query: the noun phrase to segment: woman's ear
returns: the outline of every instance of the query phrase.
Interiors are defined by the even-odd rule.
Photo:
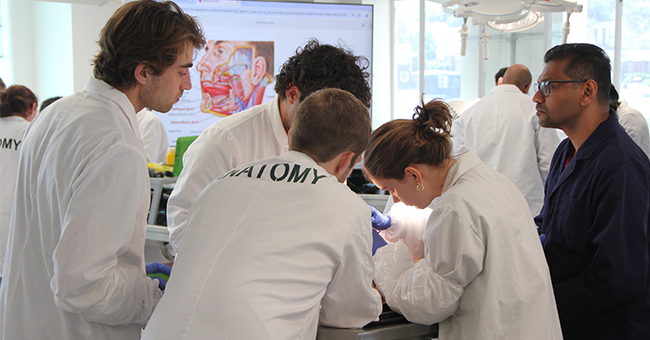
[[[422,181],[422,174],[419,169],[413,166],[407,166],[405,169],[406,179],[410,178],[409,177],[414,179],[418,183]]]

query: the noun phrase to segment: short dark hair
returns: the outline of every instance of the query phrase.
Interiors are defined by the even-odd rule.
[[[12,85],[5,89],[5,91],[0,94],[0,117],[18,116],[26,118],[31,114],[31,110],[34,104],[39,102],[36,96],[29,88],[22,85]]]
[[[47,99],[42,102],[40,107],[39,112],[42,112],[45,108],[53,103],[58,100],[62,98],[61,96],[54,96],[56,97],[51,97]]]
[[[6,86],[3,80],[2,79],[1,77],[0,79],[0,93],[5,91],[6,87]]]
[[[411,164],[425,164],[436,167],[451,157],[452,148],[451,135],[452,118],[449,105],[441,99],[434,99],[426,103],[422,102],[420,106],[416,107],[413,119],[398,119],[385,123],[372,133],[364,158],[364,172],[374,178],[393,179],[402,180],[405,175],[405,169]]]
[[[298,48],[295,55],[289,58],[283,65],[276,77],[275,91],[282,99],[286,98],[286,90],[292,85],[297,86],[301,93],[301,101],[315,91],[325,88],[338,88],[349,92],[360,100],[366,107],[370,107],[371,97],[368,68],[370,63],[366,57],[353,55],[351,51],[346,50],[342,47],[337,47],[326,44],[321,44],[315,39],[311,39],[303,48]]]
[[[101,31],[99,40],[100,52],[94,57],[94,78],[102,80],[116,88],[129,88],[135,85],[135,68],[142,63],[146,63],[152,70],[153,74],[159,75],[176,61],[178,54],[183,52],[186,42],[191,42],[194,48],[198,49],[205,45],[205,41],[201,28],[196,20],[182,11],[176,4],[170,1],[158,2],[151,0],[140,0],[124,4],[115,12]]]
[[[333,88],[316,91],[308,96],[300,105],[295,115],[290,132],[289,146],[290,150],[299,151],[309,155],[318,162],[327,162],[343,152],[351,151],[355,154],[355,158],[363,152],[367,146],[371,130],[371,122],[368,109],[362,102],[347,91]]]
[[[597,99],[600,104],[605,104],[609,102],[609,98],[611,81],[611,69],[610,60],[605,51],[599,47],[591,44],[583,43],[559,44],[547,51],[544,57],[544,62],[569,60],[563,72],[572,79],[593,79],[596,83],[598,87],[597,94]]]
[[[503,77],[508,68],[509,67],[504,67],[500,69],[499,70],[495,75],[495,84],[499,84],[498,83],[499,78]]]
[[[611,84],[610,87],[609,106],[609,108],[614,110],[615,112],[618,108],[620,103],[619,100],[619,95],[613,84]]]

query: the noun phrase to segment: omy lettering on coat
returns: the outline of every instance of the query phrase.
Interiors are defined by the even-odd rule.
[[[17,150],[18,147],[22,140],[18,140],[11,138],[3,138],[2,143],[2,148],[5,149],[10,149]],[[12,146],[13,144],[13,148]]]

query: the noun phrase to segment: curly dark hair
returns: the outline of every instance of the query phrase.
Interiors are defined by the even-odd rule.
[[[99,40],[100,52],[94,57],[94,78],[102,80],[116,88],[129,88],[135,85],[135,68],[142,63],[146,63],[152,70],[154,75],[159,75],[176,61],[178,54],[183,52],[186,42],[190,42],[196,50],[204,46],[205,40],[199,23],[192,17],[186,14],[174,3],[170,1],[158,2],[151,0],[142,0],[127,3],[121,6],[113,15],[101,31]]]
[[[361,101],[366,107],[370,108],[371,96],[369,82],[370,74],[366,71],[369,67],[369,61],[365,56],[354,56],[350,50],[326,44],[320,44],[318,40],[311,38],[305,46],[296,50],[296,54],[288,59],[283,65],[276,77],[275,91],[282,99],[286,98],[286,90],[292,85],[297,86],[301,93],[301,101],[313,92],[326,88],[337,88],[345,90],[351,93]]]

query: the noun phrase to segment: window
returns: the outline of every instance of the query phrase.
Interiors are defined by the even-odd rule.
[[[0,75],[4,75],[4,69],[3,64],[4,64],[3,60],[4,52],[3,30],[2,23],[2,7],[0,4]]]
[[[484,85],[484,95],[493,87],[493,75],[500,67],[520,63],[529,66],[535,80],[542,70],[545,46],[552,47],[562,42],[562,27],[566,18],[566,13],[543,13],[544,23],[532,29],[515,33],[508,33],[487,29],[489,36],[489,58],[479,68],[479,26],[468,23],[471,32],[467,42],[467,56],[460,57],[461,38],[459,33],[463,20],[443,11],[441,2],[429,0],[393,0],[394,36],[392,118],[411,118],[414,107],[419,104],[422,93],[425,101],[435,98],[442,98],[448,101],[459,99],[469,103],[482,93],[479,85]],[[650,0],[628,0],[624,2],[608,0],[576,0],[583,5],[583,12],[570,15],[570,31],[567,42],[584,42],[594,44],[604,49],[612,62],[613,78],[621,100],[626,100],[630,106],[639,109],[650,107],[650,37],[647,33],[650,29]],[[650,121],[650,111],[643,112]],[[420,76],[420,68],[424,69],[424,75]],[[419,26],[423,17],[424,27]],[[479,79],[484,79],[484,83],[479,84]],[[422,8],[425,14],[420,14]]]
[[[650,118],[650,112],[646,108],[650,107],[650,37],[647,33],[650,28],[650,22],[647,17],[650,17],[650,0],[625,0],[623,8],[622,34],[621,63],[621,74],[620,85],[618,90],[620,99],[627,101],[630,106],[642,111],[646,118]]]
[[[420,26],[420,16],[421,0],[403,0],[394,2],[395,24],[395,42],[394,59],[396,68],[394,78],[396,82],[393,104],[393,118],[408,118],[412,117],[414,107],[419,104],[423,92],[425,102],[434,98],[441,98],[448,100],[459,98],[461,89],[460,56],[460,37],[458,32],[463,22],[444,12],[438,2],[424,1],[424,16],[425,20],[424,29]],[[420,68],[424,68],[424,77],[420,75]],[[423,32],[425,39],[420,39]]]

